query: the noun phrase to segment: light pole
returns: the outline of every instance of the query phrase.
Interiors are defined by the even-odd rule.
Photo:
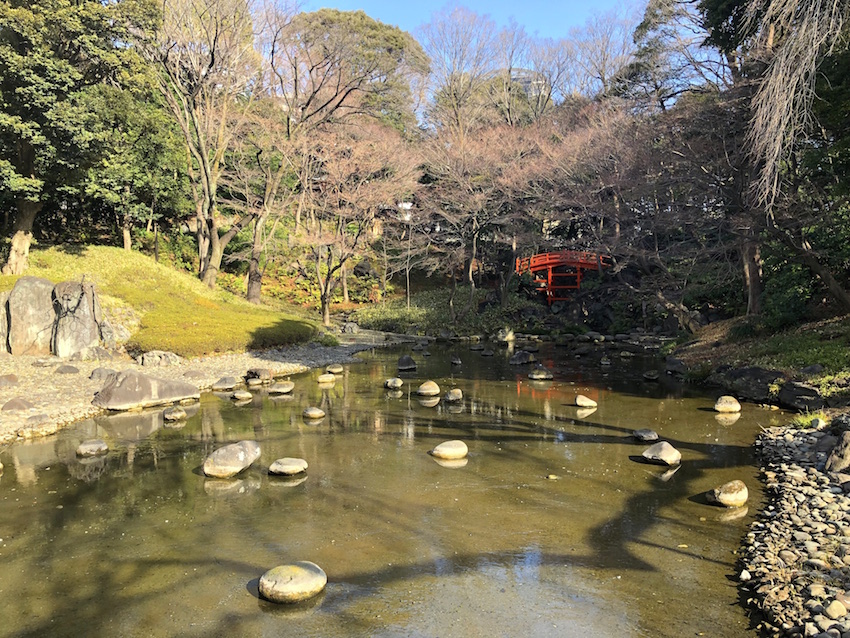
[[[406,305],[408,313],[410,309],[410,269],[411,247],[412,225],[412,216],[410,211],[412,207],[412,202],[402,202],[397,205],[402,212],[402,217],[408,226],[407,231],[408,236],[406,264]]]

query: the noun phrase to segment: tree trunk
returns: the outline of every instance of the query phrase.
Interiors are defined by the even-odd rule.
[[[762,271],[759,246],[759,242],[753,237],[747,237],[742,245],[741,254],[747,291],[747,316],[757,316],[761,314],[761,299],[763,290],[762,281]]]
[[[350,303],[347,278],[347,269],[345,265],[342,265],[340,275],[342,288],[343,300],[344,303]]]
[[[126,251],[132,251],[131,224],[131,220],[130,215],[125,213],[123,217],[122,231],[123,243],[123,249]]]
[[[850,313],[850,295],[837,279],[832,275],[831,271],[818,260],[813,252],[802,250],[799,256],[801,261],[805,265],[817,276],[823,281],[832,296],[842,306],[844,313]]]
[[[247,290],[246,298],[249,302],[259,304],[261,300],[262,276],[262,272],[260,266],[260,261],[262,254],[262,231],[268,214],[264,212],[255,219],[251,255],[249,262]]]
[[[9,256],[6,263],[2,269],[2,273],[8,275],[22,275],[28,265],[28,256],[31,243],[34,220],[43,207],[43,203],[20,199],[17,203],[17,214],[14,227]]]
[[[216,283],[217,276],[222,262],[224,246],[218,236],[217,228],[214,227],[210,229],[210,246],[208,263],[202,277],[202,282],[210,288],[214,288]]]

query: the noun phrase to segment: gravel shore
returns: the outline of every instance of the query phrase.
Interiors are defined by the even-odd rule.
[[[824,465],[841,432],[850,429],[850,414],[834,417],[829,428],[800,430],[792,427],[769,428],[756,441],[765,480],[767,501],[745,541],[740,574],[742,597],[763,615],[760,626],[764,635],[830,638],[850,638],[850,504],[848,475],[824,472]]]
[[[52,434],[65,425],[103,412],[91,404],[92,398],[104,385],[104,381],[93,381],[88,378],[96,367],[104,367],[119,371],[130,369],[138,370],[155,377],[188,381],[205,390],[223,376],[243,377],[249,368],[269,368],[277,376],[284,376],[333,363],[345,363],[355,361],[352,355],[375,346],[371,343],[360,343],[328,347],[314,343],[264,351],[221,355],[182,360],[178,364],[144,368],[129,357],[107,361],[78,361],[70,362],[54,357],[0,356],[0,417],[0,445],[21,438],[31,438]],[[22,399],[25,403],[23,408],[11,409],[4,407],[14,399]]]

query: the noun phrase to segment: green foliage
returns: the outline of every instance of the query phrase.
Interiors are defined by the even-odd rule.
[[[170,350],[182,356],[198,356],[212,353],[258,349],[310,340],[317,332],[314,324],[297,316],[267,307],[254,305],[223,291],[211,291],[194,277],[170,269],[141,254],[108,247],[89,246],[75,253],[56,248],[33,252],[28,274],[45,277],[55,282],[86,279],[97,285],[107,312],[116,307],[132,309],[140,318],[140,325],[128,344],[128,349],[139,351],[158,349]],[[10,289],[17,277],[0,277],[0,289]]]
[[[828,423],[830,418],[822,411],[802,413],[793,417],[789,424],[791,426],[800,429],[809,429],[813,427],[813,422],[817,419]]]
[[[320,332],[312,341],[326,347],[334,347],[340,345],[339,341],[334,335],[324,332]]]

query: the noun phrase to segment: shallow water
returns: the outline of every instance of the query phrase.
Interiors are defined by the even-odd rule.
[[[596,358],[576,360],[565,349],[543,349],[536,355],[557,374],[553,383],[528,381],[526,367],[510,367],[504,350],[489,359],[462,347],[434,348],[430,357],[413,353],[419,364],[398,397],[381,388],[385,378],[396,375],[397,349],[362,353],[363,363],[349,365],[332,388],[319,388],[316,371],[292,377],[297,388],[290,398],[273,399],[259,391],[250,405],[236,406],[225,396],[205,395],[182,429],[165,428],[159,411],[90,420],[51,438],[13,445],[0,453],[5,469],[0,486],[0,635],[212,636],[227,635],[487,637],[500,636],[755,636],[734,585],[736,550],[762,498],[750,449],[759,427],[780,423],[784,416],[748,404],[734,425],[719,424],[711,408],[715,397],[662,376],[660,384],[642,381],[641,372],[658,364],[653,360],[613,358],[613,366],[602,368]],[[306,604],[280,607],[257,598],[257,579],[267,568],[298,560],[313,560],[329,574],[326,592]],[[250,438],[262,443],[262,460],[238,478],[227,481],[204,478],[199,468],[207,454],[224,443]],[[637,461],[645,445],[632,440],[633,429],[651,427],[683,453],[682,466],[674,473]],[[703,492],[737,477],[750,489],[749,513],[742,516],[706,504]],[[412,393],[421,381],[431,378],[445,391],[455,383],[465,394],[462,406],[424,407]],[[440,441],[461,438],[471,448],[466,466],[443,467],[426,453]],[[282,456],[302,457],[310,464],[305,480],[282,480],[266,475],[268,464]],[[84,462],[74,458],[78,442],[104,436],[112,450],[106,458]],[[329,415],[318,425],[305,424],[300,414],[307,405],[320,405]],[[578,391],[597,400],[600,408],[589,415],[570,405]],[[460,367],[449,364],[452,353],[464,359]]]

